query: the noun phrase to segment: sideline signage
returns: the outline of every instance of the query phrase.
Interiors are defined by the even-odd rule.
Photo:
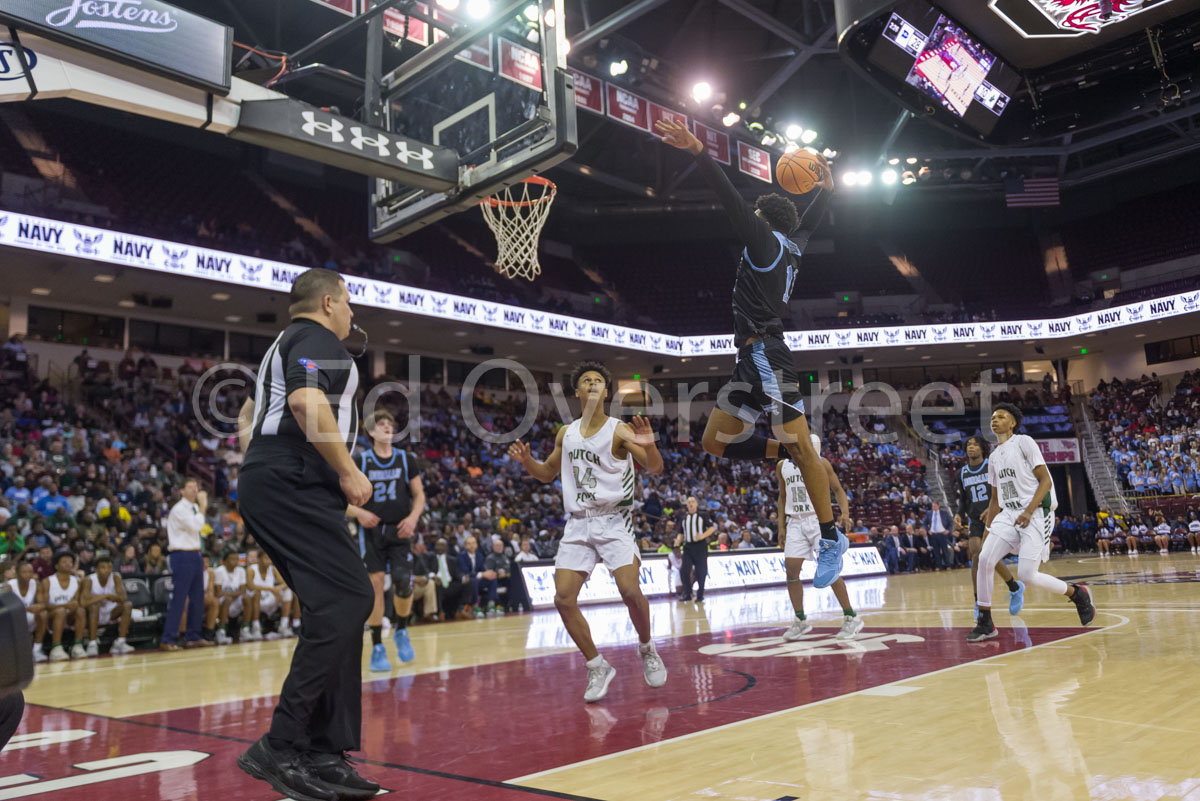
[[[232,28],[157,0],[4,0],[0,5],[0,22],[128,64],[222,95],[230,92]]]
[[[787,579],[783,552],[778,549],[756,549],[747,551],[710,552],[706,590],[748,588],[786,584]],[[672,594],[674,590],[666,555],[642,555],[639,582],[646,597],[659,597]],[[521,570],[533,608],[545,608],[553,605],[555,592],[553,563],[523,565]],[[620,601],[620,595],[612,575],[603,564],[598,564],[580,592],[579,603],[604,603]],[[874,545],[850,549],[845,555],[842,576],[850,577],[886,574],[886,566]],[[815,571],[815,560],[806,560],[801,572],[801,581],[811,582]]]
[[[285,292],[305,267],[200,247],[0,210],[0,247],[10,247],[180,274],[254,288]],[[681,337],[638,329],[370,279],[346,277],[354,303],[422,315],[486,325],[683,358],[737,353],[732,334]],[[1057,339],[1200,312],[1200,290],[1064,318],[1044,320],[784,332],[784,340],[792,351],[840,350],[853,347],[901,347],[919,344],[953,344],[1036,339]]]

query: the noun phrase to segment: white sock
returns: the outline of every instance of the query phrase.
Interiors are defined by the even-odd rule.
[[[639,643],[639,654],[646,654],[655,651],[654,642],[652,640],[644,643]]]
[[[591,669],[600,667],[605,664],[604,657],[600,654],[596,655],[598,656],[590,660],[585,663],[587,668]]]

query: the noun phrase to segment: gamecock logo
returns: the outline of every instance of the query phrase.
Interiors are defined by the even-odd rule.
[[[1104,7],[1109,4],[1100,0],[989,0],[988,7],[1025,38],[1069,38],[1098,33],[1103,29],[1123,22],[1143,12],[1168,5],[1174,0],[1111,0],[1111,13]]]

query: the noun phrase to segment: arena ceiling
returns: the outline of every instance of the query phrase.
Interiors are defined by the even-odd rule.
[[[1040,123],[1021,144],[1001,147],[969,142],[925,120],[903,113],[895,102],[839,56],[834,0],[566,0],[566,33],[572,43],[569,64],[605,76],[611,60],[627,59],[631,70],[618,80],[658,102],[711,117],[733,112],[769,132],[795,123],[817,132],[816,147],[835,150],[846,167],[878,168],[888,156],[913,154],[929,160],[938,179],[911,187],[914,192],[962,191],[998,192],[1003,174],[1057,174],[1068,187],[1154,161],[1177,157],[1198,147],[1196,122],[1200,94],[1190,91],[1200,31],[1200,0],[1158,0],[1142,19],[1153,23],[1164,62],[1158,63],[1140,21],[1132,17],[1120,31],[1106,30],[1093,47],[1072,45],[1063,59],[1047,64],[1046,50],[1000,43],[1030,79],[1013,101],[1038,106]],[[711,204],[712,196],[691,171],[688,159],[667,151],[648,136],[593,115],[580,114],[580,153],[551,175],[564,187],[562,207],[586,214],[615,208],[641,214]],[[348,18],[310,0],[268,0],[248,4],[235,0],[177,0],[179,5],[234,26],[236,41],[274,52],[294,53]],[[366,33],[360,30],[291,63],[289,70],[317,61],[333,69],[317,80],[280,83],[284,90],[320,105],[335,105],[351,115],[361,108]],[[236,72],[249,80],[267,81],[278,72],[278,63],[240,51]],[[975,24],[985,12],[983,0],[947,3]],[[385,72],[414,55],[408,46],[385,48]],[[698,80],[712,85],[713,98],[700,105],[689,95]],[[1180,90],[1178,100],[1162,101],[1163,77]],[[845,193],[841,203],[869,202],[867,194]],[[848,6],[881,6],[877,0],[845,0]],[[763,184],[742,177],[746,192],[761,191]],[[955,177],[942,182],[943,169]]]

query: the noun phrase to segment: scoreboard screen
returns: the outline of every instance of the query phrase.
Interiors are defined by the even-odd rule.
[[[1019,84],[1019,74],[1000,59],[967,30],[923,0],[902,3],[893,11],[868,55],[868,60],[894,77],[913,87],[982,135],[989,135],[1010,102],[1012,94]]]

